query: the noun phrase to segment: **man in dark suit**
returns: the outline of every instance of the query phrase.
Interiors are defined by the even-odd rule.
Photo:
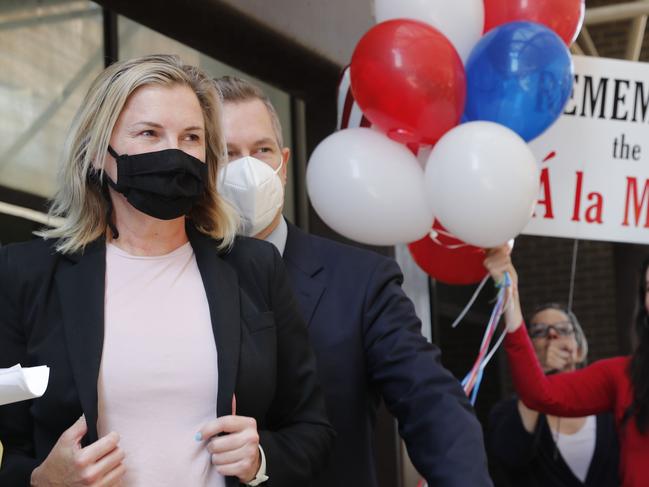
[[[219,177],[219,191],[238,208],[243,220],[243,233],[274,243],[282,254],[293,289],[308,327],[311,342],[316,353],[319,375],[325,394],[329,417],[338,434],[333,453],[326,470],[318,479],[317,486],[377,486],[372,447],[372,439],[377,407],[382,398],[399,423],[399,430],[415,466],[431,486],[479,487],[492,485],[488,475],[481,428],[458,382],[440,363],[440,351],[422,336],[413,305],[401,289],[402,275],[396,262],[378,254],[307,234],[285,221],[281,213],[290,150],[283,146],[279,120],[271,103],[257,87],[240,79],[225,77],[216,81],[224,97],[224,125],[230,163]]]

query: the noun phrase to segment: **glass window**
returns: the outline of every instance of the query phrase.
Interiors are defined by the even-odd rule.
[[[103,36],[101,7],[89,1],[49,0],[10,0],[0,2],[0,58],[2,62],[0,73],[0,114],[0,185],[43,197],[51,197],[56,186],[56,178],[62,146],[72,118],[80,105],[91,81],[103,68]]]
[[[212,77],[217,77],[225,75],[232,75],[247,79],[260,86],[271,100],[276,109],[282,125],[284,143],[287,147],[292,148],[292,140],[290,102],[290,95],[276,88],[222,63],[187,46],[127,18],[120,16],[118,20],[118,29],[119,33],[118,42],[120,60],[132,58],[150,54],[175,54],[181,57],[185,63],[200,66]],[[294,221],[295,210],[293,180],[293,165],[289,163],[284,211],[285,216],[290,220]]]

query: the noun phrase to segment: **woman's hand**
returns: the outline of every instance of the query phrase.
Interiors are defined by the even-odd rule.
[[[57,487],[61,486],[70,487],[83,486],[104,487],[120,485],[121,480],[125,472],[123,451],[118,447],[119,437],[118,433],[112,432],[88,446],[82,448],[80,443],[82,438],[87,433],[86,417],[82,416],[69,428],[62,434],[44,462],[31,473],[31,486]]]
[[[503,283],[505,278],[505,272],[507,272],[511,281],[509,289],[509,297],[507,305],[504,312],[506,326],[510,332],[516,331],[523,321],[518,292],[518,279],[516,271],[512,264],[510,256],[511,250],[507,244],[503,246],[487,250],[486,257],[484,261],[484,265],[496,283]]]
[[[247,483],[254,479],[260,467],[261,461],[259,447],[259,436],[255,419],[250,417],[230,415],[220,417],[204,425],[199,432],[202,439],[207,440],[207,449],[212,454],[211,460],[221,475],[238,477],[242,483]]]
[[[575,364],[574,355],[574,351],[572,345],[567,343],[563,340],[556,340],[550,340],[546,350],[546,355],[544,363],[544,369],[547,371],[554,371],[561,372],[571,370]]]

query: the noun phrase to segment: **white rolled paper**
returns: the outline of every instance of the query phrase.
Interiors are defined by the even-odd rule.
[[[49,379],[49,367],[42,366],[23,368],[18,364],[10,368],[4,369],[0,369],[0,406],[20,401],[41,397],[44,393],[47,387]]]

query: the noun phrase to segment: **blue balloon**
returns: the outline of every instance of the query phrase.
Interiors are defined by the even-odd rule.
[[[466,65],[467,95],[464,117],[470,121],[481,120],[492,121],[506,126],[520,135],[524,140],[529,141],[541,134],[560,116],[572,90],[573,80],[573,67],[571,55],[561,38],[551,29],[533,22],[511,22],[491,30],[480,40],[471,53]]]

